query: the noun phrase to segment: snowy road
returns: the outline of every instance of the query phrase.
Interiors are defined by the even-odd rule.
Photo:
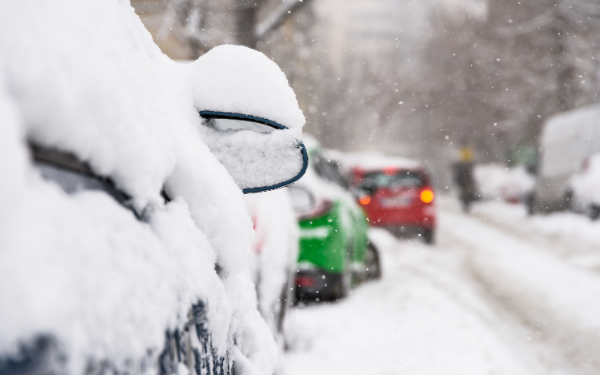
[[[484,211],[465,217],[450,200],[441,204],[438,244],[431,248],[416,241],[397,240],[383,230],[374,230],[373,235],[381,250],[384,273],[383,280],[359,287],[347,300],[335,304],[311,306],[292,311],[287,322],[288,344],[290,348],[282,364],[281,373],[288,375],[349,374],[465,374],[511,374],[600,374],[600,275],[588,269],[580,267],[544,247],[538,236],[529,237],[522,233],[523,225],[513,228],[491,220]],[[564,242],[552,244],[556,247],[564,246]]]

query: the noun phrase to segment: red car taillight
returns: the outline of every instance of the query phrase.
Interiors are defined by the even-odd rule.
[[[295,284],[296,286],[305,287],[310,287],[315,286],[316,282],[315,278],[311,276],[296,275]]]
[[[424,189],[420,192],[419,197],[422,202],[428,204],[428,203],[432,203],[434,199],[434,193],[431,189],[427,188],[425,189]]]

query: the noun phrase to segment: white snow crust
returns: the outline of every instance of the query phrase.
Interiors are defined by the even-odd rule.
[[[125,366],[126,360],[142,358],[153,348],[155,355],[162,349],[165,329],[183,325],[190,305],[202,298],[208,305],[210,329],[218,351],[223,354],[234,337],[240,353],[256,371],[271,374],[276,362],[273,354],[274,341],[256,307],[256,297],[247,262],[253,237],[252,225],[240,189],[201,139],[199,110],[249,112],[299,130],[304,120],[284,75],[274,63],[259,53],[234,46],[220,47],[191,64],[180,66],[162,54],[129,4],[123,0],[56,1],[16,0],[0,2],[0,171],[3,180],[0,191],[0,357],[14,351],[20,344],[41,333],[55,335],[69,360],[68,373],[82,373],[88,358],[110,358],[116,366]],[[27,158],[26,139],[75,154],[99,175],[108,177],[133,200],[135,206],[150,213],[148,223],[139,222],[132,213],[104,194],[90,191],[68,196],[53,183],[42,180]],[[160,195],[163,187],[173,200],[166,205]],[[215,261],[223,268],[220,279],[214,269]]]

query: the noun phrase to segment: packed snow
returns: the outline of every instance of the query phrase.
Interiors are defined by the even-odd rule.
[[[150,353],[158,354],[163,345],[165,329],[183,326],[191,304],[203,299],[208,305],[209,322],[214,344],[222,356],[234,340],[239,367],[249,372],[273,373],[278,350],[266,323],[260,316],[248,263],[254,233],[239,187],[202,140],[200,110],[247,112],[280,122],[298,135],[304,121],[295,97],[280,69],[264,55],[235,46],[221,47],[192,64],[178,65],[161,53],[127,1],[109,0],[14,1],[0,3],[0,115],[2,125],[0,169],[4,180],[0,188],[0,276],[0,357],[12,352],[39,333],[55,335],[68,359],[68,373],[82,373],[88,359],[109,359],[113,365],[135,371],[136,361]],[[26,141],[72,153],[99,175],[112,179],[118,188],[130,196],[137,211],[146,213],[146,222],[139,222],[133,214],[105,195],[90,191],[68,196],[53,183],[42,180],[27,156]],[[173,201],[164,203],[160,193],[164,189]],[[215,273],[215,262],[221,267],[220,276]]]

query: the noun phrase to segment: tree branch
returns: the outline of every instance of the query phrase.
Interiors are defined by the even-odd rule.
[[[256,40],[261,40],[272,31],[279,27],[282,24],[293,14],[307,4],[312,0],[287,0],[268,15],[266,16],[264,20],[257,25],[254,32]]]

